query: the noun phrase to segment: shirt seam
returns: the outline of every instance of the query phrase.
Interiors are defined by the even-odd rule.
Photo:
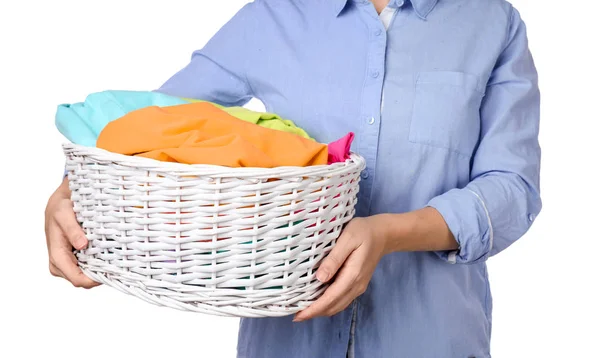
[[[489,248],[487,253],[485,256],[489,257],[492,251],[493,247],[494,239],[494,235],[491,217],[489,213],[488,209],[484,201],[479,194],[474,191],[470,189],[466,189],[471,193],[476,196],[482,206],[487,217],[487,221],[489,229]]]
[[[252,56],[248,56],[244,62],[244,65],[243,72],[245,84],[247,87],[249,91],[249,95],[253,98],[258,98],[258,97],[253,87],[248,79],[248,70],[250,58]],[[256,16],[252,16],[252,33],[256,32],[257,25]],[[249,31],[244,31],[244,42],[248,44],[248,35],[247,35]],[[255,0],[253,4],[251,5],[257,6],[258,4],[261,0]]]
[[[502,52],[504,52],[509,45],[510,44],[511,34],[511,29],[513,21],[514,21],[515,11],[514,7],[510,4],[510,14],[507,25],[506,32],[505,45]]]
[[[425,146],[442,150],[446,150],[462,157],[470,160],[472,156],[472,154],[467,154],[462,152],[457,149],[452,148],[448,146],[440,145],[423,141],[419,141],[414,139],[409,138],[409,142],[415,144]]]
[[[494,66],[486,84],[484,94],[487,94],[487,89],[491,87],[496,85],[498,83],[489,83],[494,73],[498,66],[499,59],[504,53],[509,46],[511,41],[511,30],[515,15],[515,8],[510,3],[510,10],[509,8],[510,13],[505,30],[506,36],[505,35],[504,45],[501,51],[498,56],[498,59]]]

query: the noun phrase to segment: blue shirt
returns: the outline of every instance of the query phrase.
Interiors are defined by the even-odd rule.
[[[536,70],[528,47],[526,29],[518,12],[505,0],[391,0],[390,5],[395,11],[387,33],[373,5],[367,0],[258,0],[244,6],[201,50],[194,52],[191,62],[158,90],[173,95],[205,99],[225,105],[245,105],[252,97],[260,99],[268,110],[295,121],[319,141],[327,143],[351,131],[357,135],[352,149],[366,158],[367,168],[362,174],[357,213],[362,216],[384,213],[400,213],[430,206],[440,211],[461,248],[455,252],[401,252],[387,255],[381,260],[366,292],[341,314],[294,324],[291,317],[240,320],[238,357],[267,358],[345,357],[352,337],[349,355],[360,357],[452,358],[489,357],[492,303],[485,260],[510,246],[528,230],[541,208],[539,189],[540,149],[537,141],[539,125],[539,95]]]

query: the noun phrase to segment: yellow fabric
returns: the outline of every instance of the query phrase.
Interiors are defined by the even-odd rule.
[[[210,102],[187,98],[180,98],[191,103],[210,103],[231,115],[237,118],[263,127],[277,130],[295,134],[308,139],[313,139],[301,128],[296,126],[294,122],[290,120],[284,119],[277,115],[272,113],[260,112],[253,111],[243,107],[226,107]]]

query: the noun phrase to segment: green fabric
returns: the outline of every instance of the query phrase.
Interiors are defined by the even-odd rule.
[[[292,120],[283,119],[278,115],[271,113],[253,111],[243,107],[226,107],[210,102],[212,104],[226,112],[232,116],[245,121],[256,124],[262,127],[286,132],[295,134],[305,138],[313,140],[302,128],[296,126]],[[207,102],[205,101],[186,98],[181,99],[192,103],[197,102]]]

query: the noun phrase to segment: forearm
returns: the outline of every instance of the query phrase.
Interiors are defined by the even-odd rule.
[[[386,243],[386,253],[402,251],[448,251],[458,249],[458,244],[448,227],[444,219],[436,209],[428,207],[422,209],[402,214],[384,214],[371,217]]]

